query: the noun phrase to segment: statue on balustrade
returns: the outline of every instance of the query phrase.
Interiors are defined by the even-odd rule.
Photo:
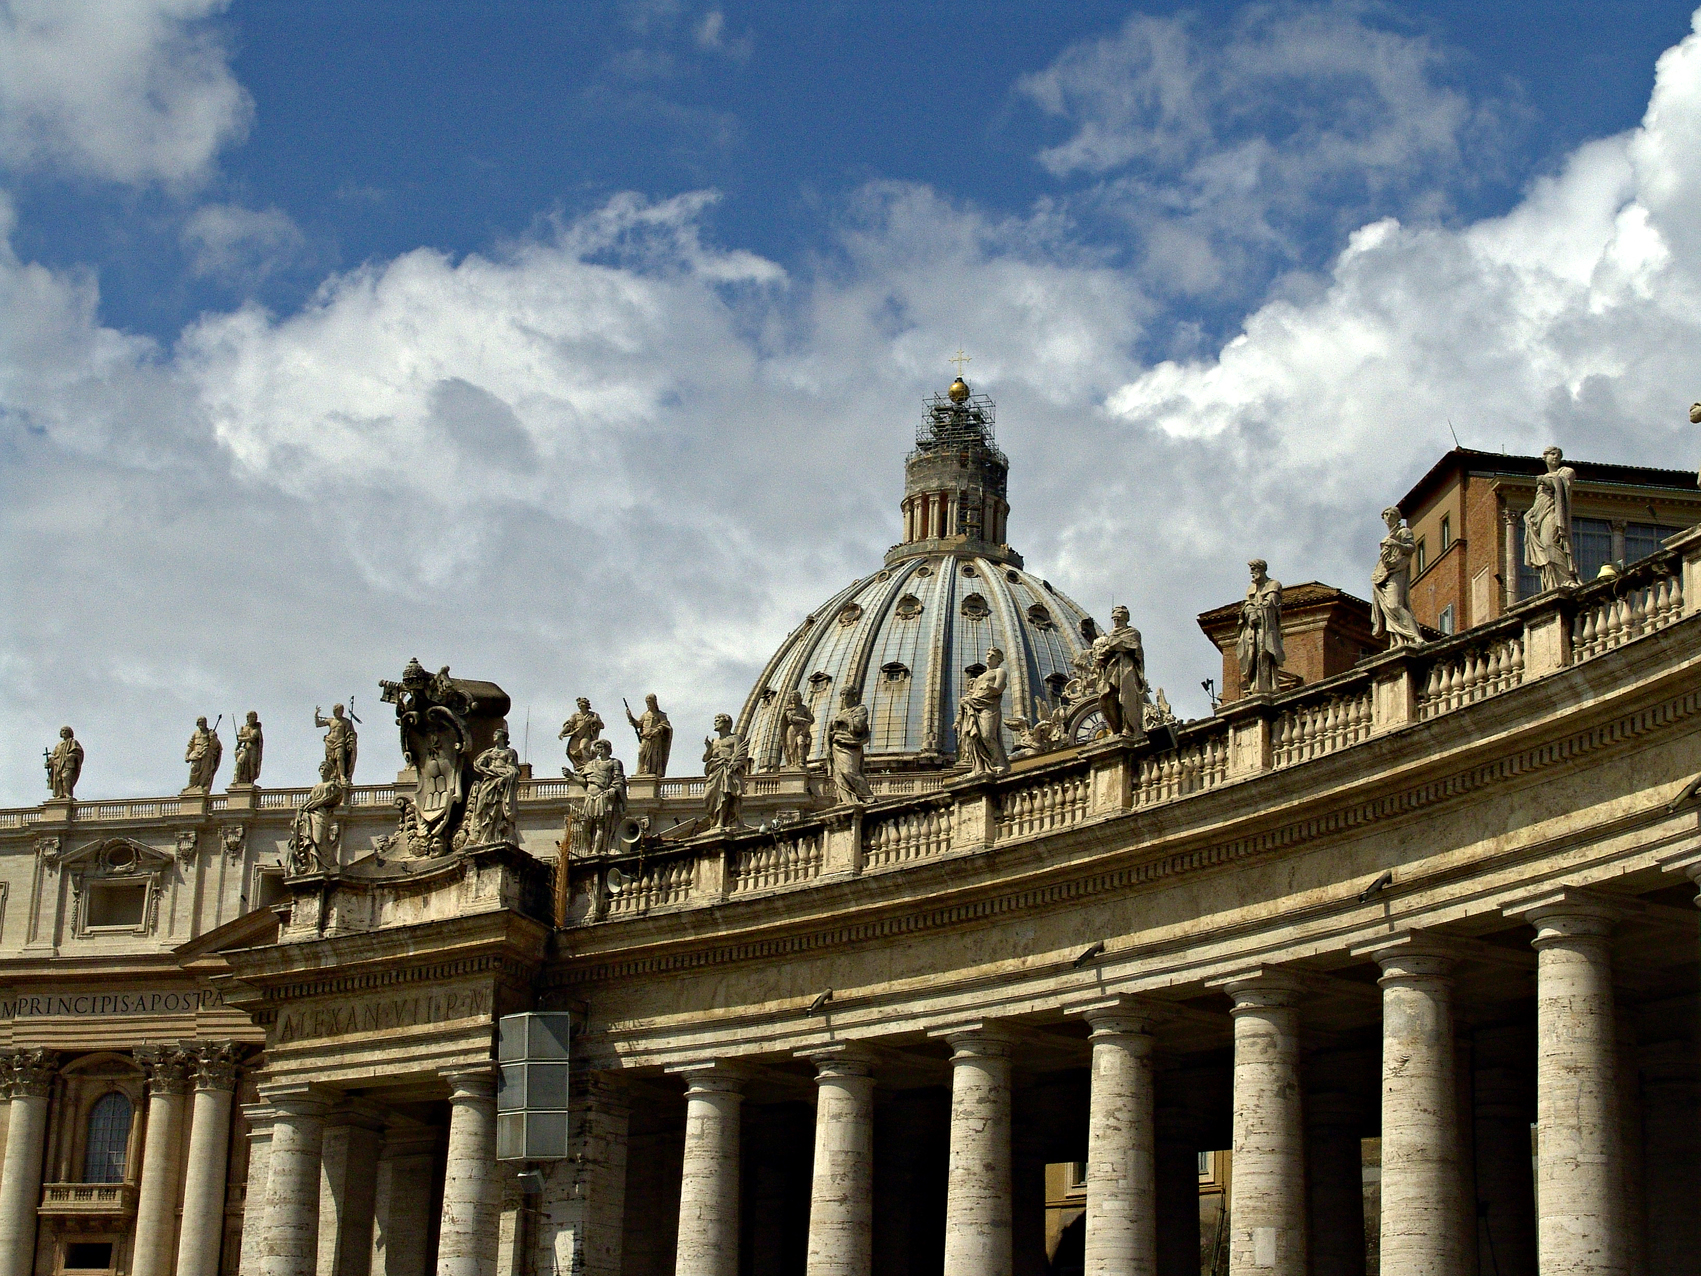
[[[44,763],[51,795],[56,799],[73,800],[74,789],[80,775],[84,759],[84,748],[75,738],[72,728],[67,724],[60,729],[58,741],[50,752],[44,750]]]
[[[1132,736],[1144,735],[1144,706],[1146,699],[1145,660],[1140,632],[1130,626],[1130,610],[1119,604],[1111,610],[1112,629],[1093,640],[1092,650],[1099,688],[1098,701],[1100,710],[1111,733]]]
[[[348,788],[328,758],[319,765],[320,782],[313,786],[294,818],[288,848],[291,875],[333,871],[336,865],[336,844],[340,831],[332,816],[347,796]]]
[[[1415,538],[1396,507],[1390,507],[1381,512],[1388,530],[1380,544],[1377,564],[1372,574],[1372,598],[1373,636],[1387,635],[1391,646],[1418,644],[1424,639],[1409,604],[1411,564],[1415,554]]]
[[[1524,516],[1525,533],[1524,564],[1538,570],[1543,592],[1579,583],[1571,539],[1571,486],[1575,479],[1575,469],[1562,464],[1563,454],[1558,446],[1551,446],[1542,452],[1547,471],[1537,479],[1535,500]]]
[[[316,727],[328,729],[324,740],[325,758],[332,764],[343,783],[351,785],[358,751],[358,739],[353,722],[342,704],[334,704],[330,719],[325,717],[315,705],[314,721]]]
[[[521,765],[518,753],[510,747],[508,730],[498,727],[492,745],[478,754],[472,761],[473,782],[468,796],[466,814],[452,844],[457,851],[465,847],[514,841],[517,810],[518,785],[521,775]]]
[[[849,805],[862,805],[872,801],[872,792],[864,771],[865,750],[872,733],[868,709],[861,703],[858,689],[853,686],[845,688],[841,694],[842,707],[831,719],[828,728],[828,740],[831,772],[839,803]],[[802,698],[794,693],[800,705]]]
[[[567,752],[572,772],[581,769],[591,760],[593,743],[600,737],[605,725],[599,715],[594,712],[588,699],[580,696],[577,700],[577,711],[564,722],[557,739],[567,740]],[[571,774],[567,769],[562,774]]]
[[[1033,718],[1013,716],[1005,720],[1011,730],[1016,748],[1010,754],[1012,761],[1052,753],[1064,747],[1067,718],[1071,707],[1068,701],[1062,698],[1047,711],[1041,698],[1035,696]]]
[[[190,768],[186,792],[195,790],[209,793],[222,757],[222,742],[217,734],[216,725],[209,729],[205,716],[200,716],[197,720],[186,750],[185,759]]]
[[[1701,402],[1692,404],[1689,413],[1689,419],[1692,424],[1701,424]],[[1701,472],[1698,472],[1698,485],[1701,485]]]
[[[254,786],[258,781],[261,771],[263,751],[263,737],[262,726],[257,711],[249,711],[243,724],[237,730],[232,784]]]
[[[636,775],[645,776],[665,777],[674,730],[666,713],[660,710],[656,693],[645,695],[645,713],[635,717],[631,712],[629,705],[623,700],[627,717],[637,736],[639,747]],[[588,709],[588,701],[581,701],[583,705]]]
[[[1003,667],[1004,657],[1001,649],[994,647],[987,652],[984,671],[975,676],[959,705],[956,723],[959,762],[968,762],[970,776],[1001,775],[1010,769],[1002,737],[1003,729],[1002,701],[1008,682],[1008,671]]]
[[[417,778],[410,811],[401,812],[411,854],[435,857],[486,837],[459,837],[460,824],[467,818],[468,799],[474,786],[495,778],[498,771],[507,769],[509,754],[504,718],[510,707],[509,697],[494,683],[451,677],[447,665],[431,676],[416,659],[410,661],[399,682],[380,681],[381,698],[395,707],[402,752]],[[488,821],[495,809],[490,803],[501,796],[500,784],[484,794],[483,818]],[[517,782],[520,767],[516,755],[512,761],[513,779]],[[485,763],[485,771],[475,771],[475,759]]]
[[[579,833],[576,843],[578,853],[592,856],[606,854],[618,849],[617,842],[618,830],[627,808],[627,781],[622,762],[614,757],[611,742],[599,739],[593,747],[593,756],[580,773],[587,792],[576,813]]]
[[[1240,616],[1236,647],[1240,670],[1243,694],[1273,694],[1278,688],[1278,671],[1285,661],[1281,624],[1282,587],[1280,582],[1268,577],[1266,560],[1254,559],[1249,562],[1251,580]]]
[[[717,829],[737,827],[740,823],[740,811],[744,789],[744,779],[749,767],[748,745],[744,738],[732,734],[733,720],[727,714],[718,714],[714,720],[715,737],[705,737],[703,760],[706,775],[705,804],[711,826]]]
[[[794,689],[790,693],[787,704],[782,712],[783,732],[782,742],[785,765],[793,769],[805,769],[812,748],[815,717],[805,704],[802,693]]]

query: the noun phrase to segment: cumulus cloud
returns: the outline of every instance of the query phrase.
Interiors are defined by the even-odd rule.
[[[188,254],[191,270],[196,276],[213,277],[238,285],[250,286],[292,261],[305,247],[305,238],[292,219],[278,207],[256,210],[228,204],[207,204],[196,209],[186,220],[181,232],[181,241]]]
[[[220,149],[244,137],[252,115],[252,100],[230,72],[228,49],[213,19],[225,10],[230,0],[5,0],[0,5],[0,161],[16,169],[50,168],[128,184],[195,183],[206,177]]]

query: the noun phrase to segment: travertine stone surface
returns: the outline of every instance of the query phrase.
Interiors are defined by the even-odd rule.
[[[177,1210],[183,1148],[183,1126],[189,1104],[188,1093],[187,1058],[177,1051],[136,1052],[149,1071],[149,1091],[131,1270],[134,1276],[169,1276],[176,1251]]]
[[[1383,1016],[1380,1253],[1382,1270],[1417,1276],[1454,1276],[1464,1261],[1452,995],[1451,958],[1420,940],[1374,954],[1382,970]]]
[[[1335,1091],[1323,1091],[1305,1096],[1308,1238],[1313,1272],[1330,1276],[1363,1276],[1366,1269],[1363,1162],[1360,1131],[1364,1115],[1355,1096]]]
[[[1618,914],[1612,907],[1580,892],[1565,892],[1562,897],[1521,911],[1535,927],[1538,956],[1537,1007],[1537,1182],[1539,1266],[1542,1276],[1619,1276],[1627,1271],[1622,1221],[1622,1163],[1619,1132],[1610,936]]]
[[[743,1077],[735,1071],[713,1063],[682,1069],[687,1083],[687,1109],[677,1248],[676,1276],[737,1276],[739,1269],[739,1172],[740,1126]]]
[[[1085,1272],[1089,1276],[1152,1276],[1156,1269],[1155,1123],[1150,1055],[1153,1047],[1148,1018],[1120,1011],[1090,1013],[1091,1070],[1086,1183]]]
[[[176,1264],[176,1276],[218,1276],[225,1207],[225,1186],[235,1074],[235,1065],[217,1055],[200,1061],[192,1104],[189,1147]]]
[[[261,1242],[266,1214],[267,1192],[274,1111],[267,1103],[242,1105],[242,1116],[248,1127],[248,1162],[244,1213],[238,1261],[238,1276],[260,1276]]]
[[[574,1100],[571,1115],[572,1154],[570,1159],[544,1167],[545,1183],[538,1204],[539,1221],[534,1269],[538,1273],[571,1273],[575,1276],[621,1276],[628,1153],[629,1109],[612,1089],[593,1076],[585,1096]]]
[[[50,1059],[18,1056],[7,1065],[11,1096],[4,1162],[0,1174],[0,1276],[30,1276],[35,1261],[36,1209],[40,1198],[47,1126],[48,1099],[53,1073]]]
[[[1307,1269],[1303,1139],[1299,1069],[1299,983],[1283,975],[1261,972],[1222,983],[1232,1000],[1234,1024],[1233,1173],[1231,1181],[1229,1263],[1231,1276],[1274,1273],[1278,1276],[1305,1276]]]
[[[807,1276],[869,1276],[872,1270],[873,1184],[873,1080],[870,1061],[853,1051],[833,1049],[811,1055],[817,1067],[817,1104],[806,1268]]]
[[[1632,1273],[1644,1272],[1644,1234],[1646,1169],[1643,1158],[1644,1138],[1641,1084],[1635,1015],[1628,1007],[1619,1004],[1615,1016],[1615,1065],[1618,1088],[1620,1155],[1623,1172],[1621,1215],[1625,1245],[1625,1268]]]
[[[1012,1276],[1012,1138],[1010,1041],[993,1029],[941,1033],[952,1047],[952,1090],[944,1270],[945,1276]]]
[[[369,1276],[373,1248],[377,1165],[382,1138],[382,1122],[373,1116],[344,1107],[329,1113],[322,1139],[318,1240],[318,1270],[341,1276]]]
[[[496,1243],[500,1212],[500,1188],[495,1157],[496,1141],[495,1077],[489,1068],[458,1070],[444,1075],[451,1088],[448,1144],[438,1248],[437,1276],[495,1276]]]
[[[375,1175],[373,1214],[372,1276],[425,1276],[434,1172],[435,1132],[429,1128],[392,1125],[387,1128]]]
[[[329,1106],[328,1096],[306,1085],[261,1086],[260,1096],[274,1111],[265,1203],[265,1224],[261,1240],[260,1276],[315,1276],[317,1265],[317,1238],[319,1215],[320,1157],[324,1114]]]

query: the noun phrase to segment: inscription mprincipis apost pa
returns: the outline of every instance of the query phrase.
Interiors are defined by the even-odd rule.
[[[415,995],[287,1010],[280,1013],[276,1042],[281,1045],[295,1040],[336,1037],[359,1033],[374,1033],[468,1019],[488,1019],[491,1012],[491,995],[485,988],[421,993]]]

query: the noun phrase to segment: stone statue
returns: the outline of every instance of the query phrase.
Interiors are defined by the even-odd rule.
[[[599,739],[593,747],[593,756],[579,772],[587,791],[578,811],[580,835],[578,843],[582,854],[599,855],[616,850],[618,831],[627,807],[627,781],[622,762],[614,757],[611,742]]]
[[[812,748],[815,717],[805,704],[801,692],[793,690],[782,713],[783,729],[783,753],[786,767],[796,769],[805,769]],[[862,712],[865,721],[867,716],[865,707]]]
[[[1155,727],[1178,724],[1179,719],[1173,710],[1162,687],[1156,689],[1155,702],[1149,702],[1144,706],[1143,715],[1146,729],[1149,731]]]
[[[1002,702],[1008,681],[1008,671],[1003,668],[1004,655],[999,648],[993,647],[986,653],[986,669],[974,679],[960,702],[956,722],[959,761],[968,761],[970,776],[999,775],[1008,772],[1009,764],[1002,738],[1003,723]]]
[[[453,849],[460,850],[464,847],[514,841],[517,810],[517,787],[522,772],[518,753],[510,747],[507,729],[497,728],[492,745],[473,758],[472,770],[475,777],[469,791],[465,818],[453,841]]]
[[[567,753],[572,771],[582,769],[592,756],[592,745],[600,737],[605,725],[602,719],[592,709],[589,699],[581,696],[577,701],[577,711],[564,722],[557,739],[567,739]],[[571,773],[565,769],[564,774]]]
[[[1093,659],[1098,678],[1098,704],[1111,734],[1135,736],[1145,733],[1142,707],[1146,699],[1145,660],[1140,632],[1129,625],[1129,610],[1119,604],[1110,612],[1113,624],[1111,631],[1099,635],[1092,643]]]
[[[1575,469],[1562,465],[1563,453],[1557,446],[1550,446],[1541,453],[1548,471],[1537,479],[1537,492],[1533,504],[1524,516],[1525,528],[1524,563],[1538,570],[1543,592],[1579,583],[1571,541],[1571,485],[1575,478]]]
[[[1013,760],[1042,755],[1060,749],[1066,744],[1065,729],[1070,706],[1066,700],[1061,700],[1048,711],[1041,700],[1035,697],[1033,719],[1011,716],[1006,721],[1012,732],[1017,748],[1010,755]]]
[[[262,725],[256,711],[248,711],[244,724],[237,729],[234,762],[233,785],[251,785],[257,784],[261,771],[263,750],[263,738]]]
[[[324,739],[325,757],[335,768],[340,779],[346,784],[352,784],[358,748],[357,733],[342,704],[334,704],[330,718],[325,718],[317,705],[314,714],[315,727],[328,728]]]
[[[44,763],[51,795],[56,799],[73,800],[74,789],[80,775],[85,755],[83,747],[75,738],[73,730],[69,725],[61,727],[58,741],[50,753],[44,750]]]
[[[190,766],[187,790],[210,791],[222,757],[222,742],[216,732],[216,726],[209,729],[205,716],[200,716],[186,748],[185,760]]]
[[[293,875],[332,871],[335,864],[338,829],[332,817],[347,795],[347,787],[338,774],[333,763],[328,759],[321,763],[319,770],[320,782],[314,786],[294,817],[289,845],[290,870]]]
[[[381,699],[394,706],[403,755],[418,777],[411,810],[402,814],[412,854],[435,857],[469,841],[458,832],[461,822],[468,817],[467,801],[474,784],[493,776],[473,771],[472,760],[485,757],[494,746],[511,753],[506,744],[505,716],[512,705],[506,693],[494,683],[451,677],[447,666],[431,676],[415,658],[408,663],[399,682],[380,680]],[[498,747],[497,734],[504,736]]]
[[[718,714],[714,720],[715,737],[706,737],[703,758],[706,779],[705,802],[712,827],[719,829],[735,827],[740,824],[740,810],[744,788],[744,777],[749,765],[748,744],[743,738],[732,734],[733,721],[727,714]]]
[[[646,710],[641,716],[633,717],[628,704],[623,700],[629,722],[635,731],[639,743],[637,775],[665,777],[673,735],[673,729],[667,714],[659,709],[656,693],[645,695]]]
[[[1692,424],[1701,424],[1701,402],[1692,404],[1689,413],[1689,419]],[[1698,472],[1698,485],[1701,485],[1701,472]]]
[[[872,791],[863,771],[865,750],[872,733],[868,710],[860,701],[859,690],[854,687],[846,687],[841,694],[842,707],[831,719],[827,729],[831,771],[840,804],[862,805],[872,801]],[[792,709],[802,707],[801,696],[794,691],[795,705],[788,709],[788,734]],[[805,740],[809,736],[805,727]]]
[[[1281,626],[1282,583],[1267,576],[1267,564],[1262,558],[1249,561],[1251,580],[1240,616],[1236,648],[1240,667],[1243,694],[1273,694],[1278,688],[1277,672],[1285,660]]]
[[[1372,596],[1373,636],[1388,635],[1391,646],[1418,644],[1424,639],[1409,605],[1409,590],[1412,559],[1415,554],[1415,538],[1396,507],[1388,507],[1381,513],[1389,532],[1380,543],[1378,562],[1372,573]]]

